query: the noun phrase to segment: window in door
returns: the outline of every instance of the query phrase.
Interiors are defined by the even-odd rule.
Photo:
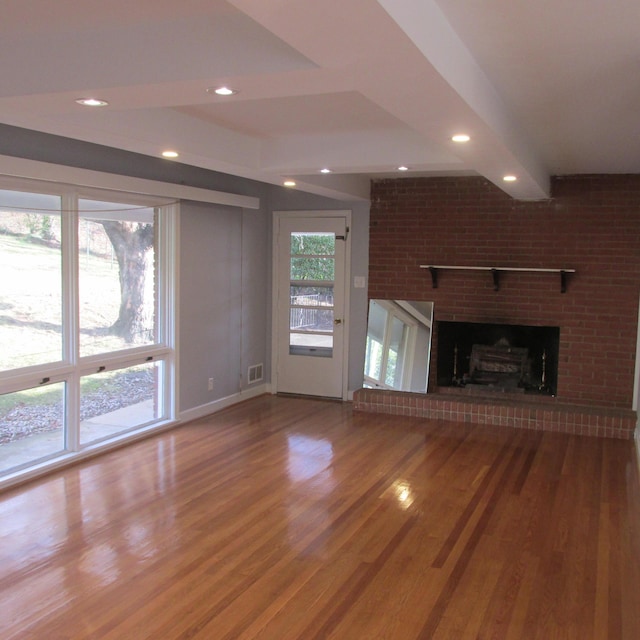
[[[329,233],[291,232],[290,237],[290,310],[289,351],[290,355],[309,355],[319,357],[332,357],[333,351],[334,301],[335,257],[335,234]]]

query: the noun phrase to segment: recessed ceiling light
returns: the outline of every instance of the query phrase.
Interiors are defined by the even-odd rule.
[[[466,134],[457,134],[452,136],[451,140],[458,143],[464,143],[470,141],[470,136]]]
[[[77,103],[83,106],[94,107],[98,107],[107,106],[108,102],[100,99],[94,98],[82,98],[80,99],[76,99],[76,103]]]
[[[331,169],[327,168],[324,168],[319,171],[324,174],[328,174],[332,172]]]
[[[505,175],[502,179],[506,182],[515,182],[517,179],[518,178],[514,175]]]
[[[179,156],[178,152],[171,150],[166,150],[162,152],[162,156],[166,158],[176,158]]]
[[[287,187],[294,187],[296,186],[296,182],[292,180],[287,180],[282,184]]]
[[[409,170],[407,166],[402,165],[397,168],[399,172],[400,171],[407,171]]]
[[[239,91],[226,86],[221,86],[219,87],[211,87],[207,89],[207,93],[214,93],[220,96],[229,96],[236,95]]]

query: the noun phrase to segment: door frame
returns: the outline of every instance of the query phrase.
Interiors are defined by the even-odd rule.
[[[342,333],[343,337],[342,376],[342,393],[341,398],[344,402],[348,397],[349,330],[350,324],[350,293],[351,271],[351,210],[296,210],[292,211],[273,211],[272,240],[272,290],[271,305],[272,309],[271,332],[271,389],[272,395],[278,393],[278,365],[279,349],[277,325],[278,321],[278,304],[279,294],[278,263],[280,256],[278,250],[278,240],[280,221],[286,219],[335,218],[344,218],[346,228],[344,278],[344,315]]]

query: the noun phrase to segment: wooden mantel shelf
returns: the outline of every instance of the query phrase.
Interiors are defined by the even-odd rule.
[[[560,275],[561,293],[566,293],[566,282],[567,274],[575,273],[575,269],[542,268],[512,267],[470,266],[448,265],[420,265],[420,268],[429,270],[431,274],[433,288],[438,288],[438,270],[459,270],[482,271],[488,271],[492,273],[495,292],[499,290],[499,276],[500,272],[520,272],[543,273],[556,273]]]

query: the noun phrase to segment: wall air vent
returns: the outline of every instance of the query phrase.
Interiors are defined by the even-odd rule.
[[[249,366],[248,371],[248,384],[252,384],[261,381],[263,378],[263,364],[262,363],[258,364]]]

